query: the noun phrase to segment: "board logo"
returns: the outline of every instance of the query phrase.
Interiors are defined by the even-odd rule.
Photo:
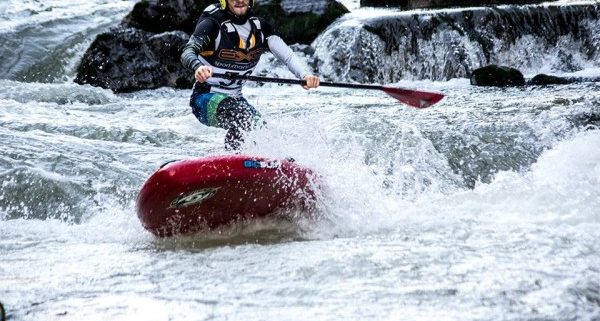
[[[244,163],[244,168],[266,169],[275,169],[280,168],[281,164],[280,162],[276,160],[270,161],[263,161],[249,160],[245,160]]]
[[[219,188],[205,188],[207,189],[198,190],[188,194],[179,197],[173,200],[170,204],[170,208],[179,208],[201,203],[206,200],[214,196],[217,192]]]

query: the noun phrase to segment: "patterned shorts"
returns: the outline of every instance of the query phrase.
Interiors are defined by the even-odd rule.
[[[220,93],[204,93],[192,98],[191,105],[193,113],[202,124],[213,127],[217,127],[226,129],[235,128],[245,130],[249,130],[253,128],[260,118],[260,113],[242,97],[235,97]]]

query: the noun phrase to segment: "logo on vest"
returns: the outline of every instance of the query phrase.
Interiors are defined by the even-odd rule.
[[[218,58],[225,60],[237,62],[242,62],[244,61],[249,62],[253,62],[258,60],[265,49],[260,48],[246,53],[240,51],[228,49],[224,49],[220,50],[218,54]]]

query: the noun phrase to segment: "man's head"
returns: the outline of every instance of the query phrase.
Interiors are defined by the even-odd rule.
[[[245,15],[248,11],[250,6],[254,6],[254,4],[255,0],[220,0],[220,5],[222,10],[227,9],[231,12],[236,16],[241,17]]]

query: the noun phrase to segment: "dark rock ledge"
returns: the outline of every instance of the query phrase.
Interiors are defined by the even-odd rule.
[[[189,38],[202,11],[210,4],[216,2],[211,0],[143,0],[135,4],[134,8],[123,20],[121,24],[104,33],[97,36],[84,55],[78,67],[75,82],[81,84],[89,84],[119,92],[128,92],[146,89],[152,89],[165,86],[177,88],[190,88],[193,83],[192,71],[185,70],[179,61],[181,50]],[[286,41],[291,44],[296,43],[309,44],[332,22],[349,11],[336,0],[304,0],[299,2],[291,0],[258,0],[254,12],[270,21]]]
[[[504,87],[529,85],[534,86],[560,85],[583,82],[596,82],[600,81],[600,78],[582,77],[562,77],[543,74],[539,74],[535,76],[528,81],[526,81],[521,71],[517,69],[505,66],[489,65],[474,70],[470,77],[470,82],[472,85],[479,86]]]
[[[360,2],[361,6],[386,7],[396,7],[406,9],[433,8],[465,7],[472,6],[484,6],[507,5],[520,5],[554,1],[556,0],[361,0]]]

